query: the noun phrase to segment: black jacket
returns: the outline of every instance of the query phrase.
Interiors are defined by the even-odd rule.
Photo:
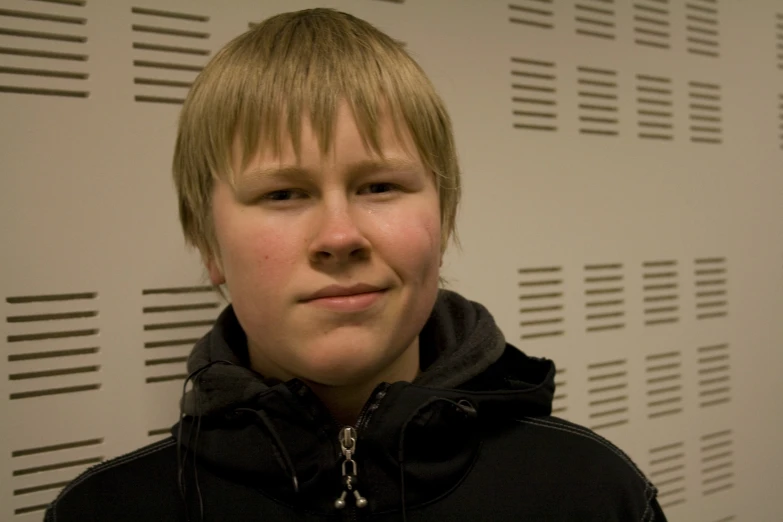
[[[550,416],[555,372],[552,361],[528,357],[506,342],[485,307],[443,290],[420,337],[422,374],[412,383],[380,384],[365,406],[352,433],[344,431],[302,381],[271,382],[249,369],[246,339],[230,306],[222,313],[213,329],[195,346],[188,363],[195,388],[182,399],[183,415],[170,438],[91,468],[66,487],[46,513],[46,522],[230,521],[321,520],[424,521],[602,521],[666,521],[656,499],[656,489],[621,450],[586,428]],[[336,500],[343,499],[344,508],[337,509]]]

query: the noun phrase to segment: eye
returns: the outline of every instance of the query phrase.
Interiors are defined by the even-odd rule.
[[[391,192],[397,188],[394,184],[390,183],[373,183],[368,185],[365,189],[367,193],[374,194],[379,194]]]
[[[262,199],[270,201],[288,201],[302,196],[301,192],[293,189],[287,189],[281,190],[274,191],[264,195]]]

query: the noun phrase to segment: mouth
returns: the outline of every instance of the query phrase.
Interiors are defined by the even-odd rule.
[[[342,297],[349,297],[367,293],[371,293],[384,290],[385,288],[365,283],[358,283],[350,286],[344,286],[335,284],[324,287],[304,298],[303,301],[310,301],[323,298]]]
[[[380,289],[371,291],[362,292],[345,295],[329,295],[322,297],[318,297],[305,301],[306,304],[331,311],[352,313],[364,311],[370,309],[386,295],[386,289]]]

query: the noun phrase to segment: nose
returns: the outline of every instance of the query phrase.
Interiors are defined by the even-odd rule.
[[[351,209],[348,202],[344,198],[338,202],[336,197],[332,202],[322,202],[322,211],[317,213],[315,217],[315,231],[310,246],[310,257],[313,262],[341,264],[347,262],[365,259],[369,256],[370,244],[356,220],[360,217],[357,209]]]

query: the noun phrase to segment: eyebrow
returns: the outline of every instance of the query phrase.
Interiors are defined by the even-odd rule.
[[[239,185],[243,185],[250,190],[255,183],[263,180],[274,179],[287,181],[314,177],[311,170],[294,165],[289,166],[257,168],[250,169],[243,173]],[[373,172],[384,170],[401,171],[422,169],[421,164],[410,159],[402,158],[389,158],[385,159],[372,159],[360,161],[352,164],[347,168],[348,177],[356,177]]]

